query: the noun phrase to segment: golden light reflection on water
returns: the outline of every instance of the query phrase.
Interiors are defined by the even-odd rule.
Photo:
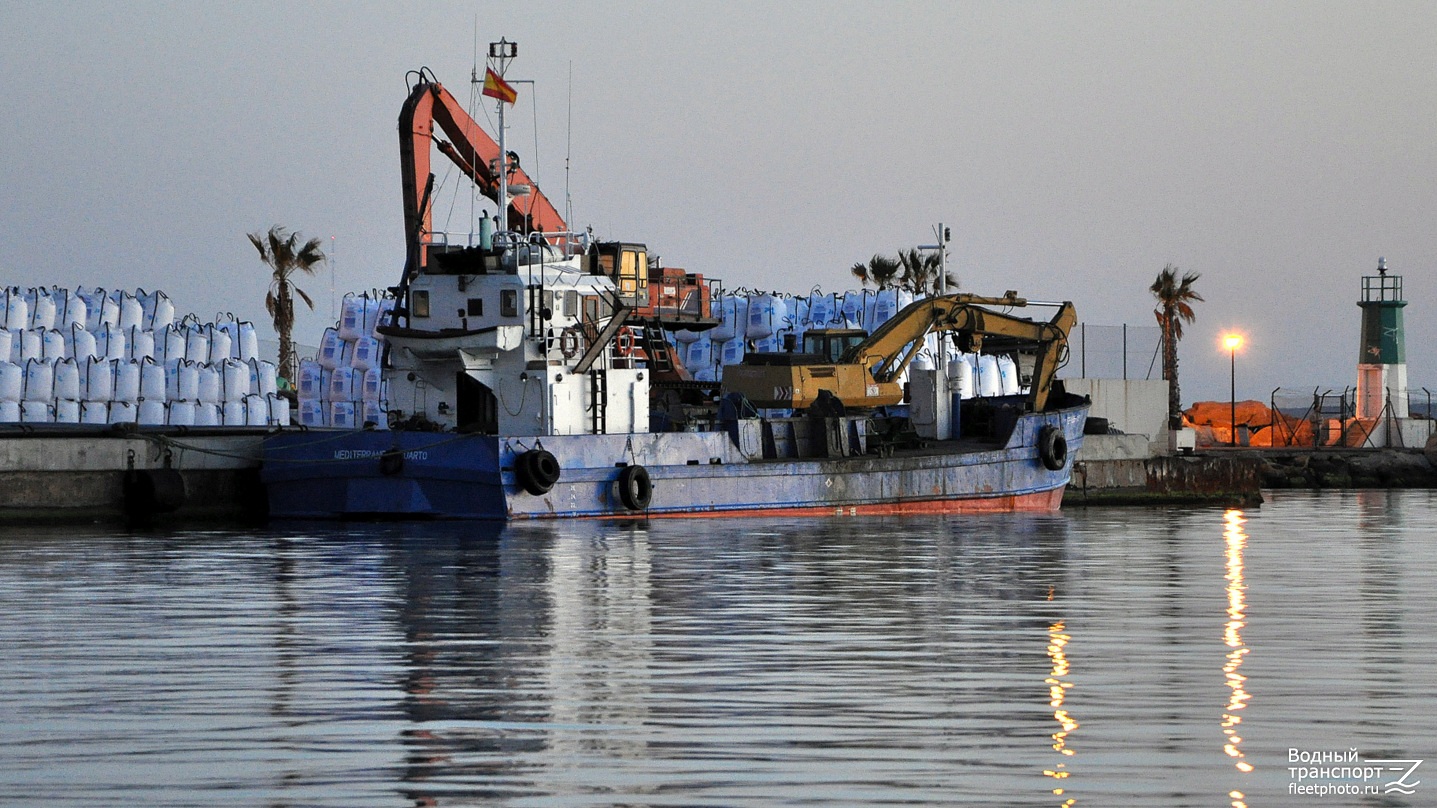
[[[1072,682],[1065,678],[1071,672],[1065,649],[1071,638],[1065,631],[1065,621],[1059,619],[1048,627],[1049,636],[1048,653],[1052,664],[1051,675],[1044,682],[1049,685],[1050,701],[1059,729],[1051,735],[1053,741],[1052,748],[1064,757],[1074,756],[1074,751],[1068,744],[1068,735],[1079,726],[1064,707],[1067,689],[1072,687]],[[1054,769],[1045,770],[1043,774],[1056,780],[1053,794],[1062,797],[1066,794],[1065,782],[1070,775],[1066,762],[1059,762]],[[1068,808],[1076,803],[1076,799],[1069,797],[1058,804],[1063,808]]]
[[[1239,673],[1243,658],[1250,650],[1244,643],[1241,632],[1245,625],[1246,591],[1243,554],[1247,543],[1247,537],[1243,527],[1246,521],[1241,510],[1228,510],[1224,516],[1225,527],[1227,616],[1224,632],[1224,641],[1229,650],[1223,668],[1226,686],[1231,690],[1221,725],[1224,736],[1223,751],[1234,760],[1235,769],[1244,773],[1253,772],[1253,766],[1245,760],[1245,755],[1241,749],[1242,739],[1240,735],[1241,713],[1251,696],[1245,689],[1246,678]],[[1246,808],[1243,791],[1234,790],[1229,793],[1232,808]]]

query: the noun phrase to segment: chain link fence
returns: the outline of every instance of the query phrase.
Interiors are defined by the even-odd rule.
[[[1149,380],[1162,379],[1161,356],[1161,330],[1158,326],[1100,325],[1081,323],[1069,334],[1069,357],[1065,375],[1098,379]]]

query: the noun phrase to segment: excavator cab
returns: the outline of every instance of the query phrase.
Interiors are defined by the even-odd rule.
[[[646,309],[649,304],[649,266],[646,246],[642,244],[617,242],[602,242],[595,244],[589,255],[591,273],[609,277],[615,282],[620,299],[631,309]]]
[[[837,363],[852,348],[862,343],[868,336],[868,332],[861,329],[812,329],[803,334],[803,353],[820,357],[822,362]]]

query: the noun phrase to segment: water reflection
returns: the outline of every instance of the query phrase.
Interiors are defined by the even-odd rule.
[[[1242,720],[1240,715],[1250,697],[1245,688],[1246,678],[1239,671],[1249,650],[1242,637],[1242,631],[1246,623],[1246,589],[1243,554],[1247,543],[1244,512],[1230,509],[1224,514],[1225,568],[1228,619],[1224,629],[1224,642],[1229,649],[1223,669],[1226,686],[1231,690],[1221,724],[1225,740],[1223,750],[1226,755],[1234,759],[1237,770],[1244,773],[1253,772],[1253,766],[1245,760],[1245,755],[1241,748],[1243,738],[1238,734]],[[1244,793],[1238,789],[1229,792],[1232,808],[1245,808]]]
[[[1064,633],[1066,621],[1058,620],[1049,626],[1048,654],[1052,664],[1051,674],[1045,681],[1049,686],[1050,701],[1049,706],[1053,708],[1053,716],[1060,728],[1051,735],[1053,741],[1052,748],[1062,756],[1069,757],[1074,756],[1074,750],[1068,744],[1068,735],[1080,726],[1065,707],[1066,691],[1074,685],[1069,678],[1070,666],[1065,649],[1071,637]],[[1070,789],[1066,781],[1071,775],[1066,761],[1061,761],[1052,769],[1043,771],[1045,775],[1057,781],[1052,790],[1054,795],[1062,796]],[[1063,800],[1059,805],[1066,808],[1075,804],[1077,799],[1070,797]]]

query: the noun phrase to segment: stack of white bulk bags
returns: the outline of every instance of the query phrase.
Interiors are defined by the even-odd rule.
[[[275,364],[258,359],[258,337],[252,323],[221,314],[214,323],[203,323],[191,314],[176,322],[174,304],[162,291],[42,288],[23,290],[15,287],[0,289],[0,401],[0,422],[116,423],[255,426],[288,423],[289,404],[277,404]],[[208,398],[201,397],[200,371],[210,370],[205,387]],[[222,375],[228,369],[231,376],[227,393]],[[231,405],[225,419],[224,405]]]
[[[371,424],[380,429],[388,428],[387,393],[382,380],[382,367],[385,345],[383,337],[374,330],[385,322],[394,305],[393,298],[384,292],[372,291],[361,294],[347,294],[343,301],[340,319],[333,328],[326,329],[315,357],[301,362],[296,387],[298,395],[298,421],[301,425],[315,427],[358,428]]]

